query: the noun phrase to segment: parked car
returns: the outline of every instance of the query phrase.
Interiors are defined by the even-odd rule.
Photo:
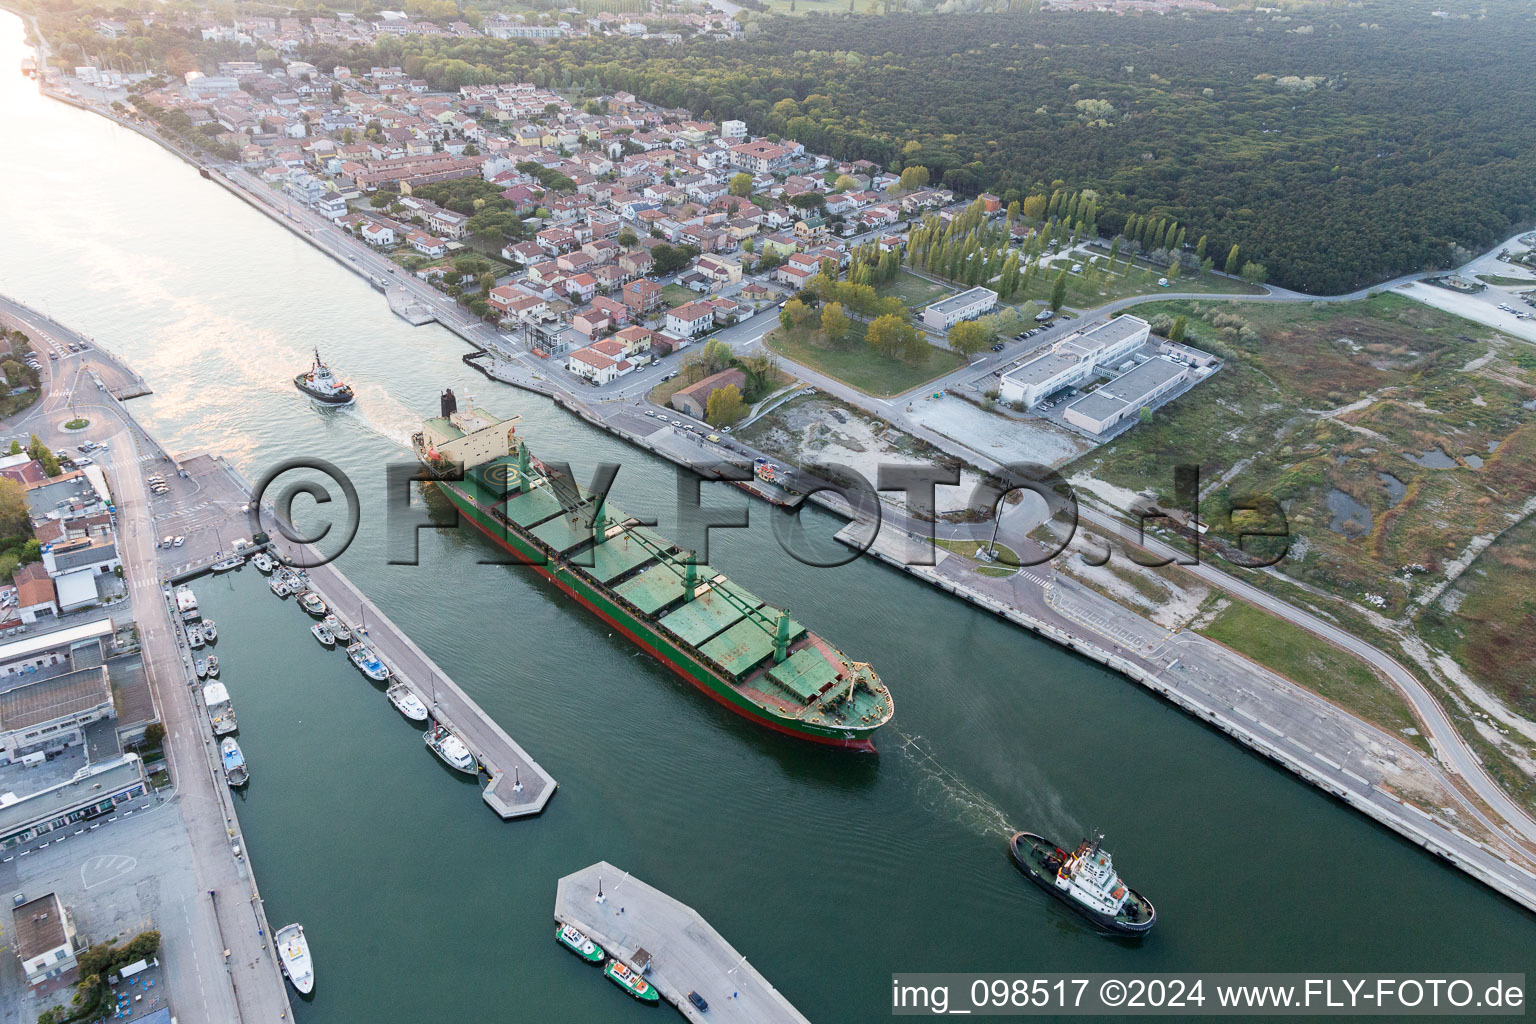
[[[185,541],[185,537],[179,535],[174,538],[173,546],[180,547],[184,545]]]

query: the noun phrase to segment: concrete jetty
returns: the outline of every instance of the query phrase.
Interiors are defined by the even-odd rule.
[[[432,711],[436,719],[458,734],[491,778],[482,792],[483,800],[504,820],[540,814],[558,787],[554,778],[541,766],[331,562],[306,570],[309,588],[318,593],[343,621],[366,630],[366,641],[387,664],[397,680],[405,682]]]
[[[649,956],[645,978],[690,1021],[754,1024],[808,1024],[807,1020],[695,910],[607,862],[599,862],[558,880],[554,917],[557,922],[578,928],[618,959],[637,967]],[[688,999],[689,992],[696,992],[708,1002],[708,1013],[701,1013]]]

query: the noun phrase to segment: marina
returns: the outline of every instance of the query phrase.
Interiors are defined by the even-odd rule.
[[[808,1024],[808,1020],[695,910],[603,860],[558,880],[554,916],[558,925],[575,928],[621,966],[620,976],[634,970],[691,1022],[723,1021],[750,1024]],[[588,958],[574,938],[559,938],[561,944]],[[697,994],[710,1008],[702,1013],[689,994]]]

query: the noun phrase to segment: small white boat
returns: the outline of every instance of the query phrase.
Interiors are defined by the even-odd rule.
[[[243,556],[231,556],[214,563],[211,568],[214,573],[220,573],[238,568],[245,563]]]
[[[174,593],[176,605],[183,622],[194,622],[201,617],[196,598],[191,588],[184,585],[177,588]]]
[[[249,779],[249,771],[242,752],[233,737],[226,736],[221,742],[220,750],[223,767],[227,783],[232,788],[243,786]]]
[[[390,677],[390,671],[372,650],[362,642],[358,642],[346,647],[347,654],[355,666],[372,680],[381,683]]]
[[[311,628],[311,632],[322,645],[328,648],[334,647],[336,642],[336,638],[323,622],[314,624]]]
[[[203,647],[205,643],[205,638],[201,626],[195,624],[191,624],[186,627],[188,642],[191,648],[195,650]]]
[[[217,655],[210,655],[206,660],[206,676],[211,679],[217,677],[219,673],[219,661]]]
[[[217,641],[217,629],[215,621],[210,619],[204,619],[201,625],[201,632],[203,640],[207,643],[211,644]]]
[[[337,642],[344,643],[350,643],[352,636],[351,629],[333,613],[326,615],[322,621]]]
[[[308,994],[313,990],[315,978],[313,964],[302,926],[296,923],[279,928],[273,938],[284,974],[301,994]]]
[[[273,572],[277,564],[270,555],[265,552],[259,552],[251,557],[251,564],[260,572],[265,575]]]
[[[404,682],[396,682],[387,689],[386,693],[393,706],[408,720],[416,722],[423,722],[428,719],[429,713],[426,706]]]
[[[195,664],[195,671],[197,678],[202,679],[206,678],[208,674],[208,664],[206,659],[198,659]]]
[[[223,736],[238,730],[238,723],[226,685],[220,682],[209,682],[203,689],[203,697],[214,735]]]
[[[478,775],[479,769],[478,763],[464,742],[445,726],[438,724],[435,728],[424,733],[424,741],[444,763],[461,772]]]
[[[273,593],[282,598],[290,597],[292,592],[286,579],[282,576],[274,575],[269,579],[269,587]]]

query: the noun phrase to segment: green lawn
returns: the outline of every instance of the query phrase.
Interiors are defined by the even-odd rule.
[[[1198,632],[1241,653],[1260,664],[1392,733],[1400,736],[1405,728],[1417,728],[1417,723],[1403,697],[1359,659],[1292,624],[1245,602],[1235,601],[1217,615],[1212,623]],[[1403,737],[1422,749],[1424,744],[1421,737]]]
[[[892,282],[876,285],[876,292],[881,298],[893,295],[899,297],[908,307],[919,307],[926,306],[946,295],[954,293],[955,289],[945,285],[932,282],[918,276],[903,268]]]
[[[1116,261],[1114,272],[1098,267],[1088,267],[1080,274],[1068,273],[1065,306],[1082,309],[1093,308],[1118,299],[1139,295],[1154,295],[1160,291],[1222,294],[1259,294],[1261,290],[1241,282],[1214,275],[1201,275],[1187,270],[1180,277],[1172,279],[1165,290],[1156,283],[1167,272],[1138,264],[1126,274],[1123,259]],[[1048,301],[1059,270],[1055,267],[1045,267],[1038,273],[1028,288],[1012,298],[1015,302],[1030,299]]]
[[[870,395],[887,396],[903,393],[965,365],[965,359],[957,353],[929,346],[922,362],[914,364],[889,358],[872,351],[862,343],[863,325],[855,323],[855,327],[861,337],[859,343],[844,347],[829,347],[821,339],[819,333],[799,332],[790,335],[778,327],[767,336],[766,343],[773,350],[793,361],[813,368]]]
[[[668,284],[663,289],[662,295],[669,308],[675,308],[701,297],[687,288],[676,284]]]

